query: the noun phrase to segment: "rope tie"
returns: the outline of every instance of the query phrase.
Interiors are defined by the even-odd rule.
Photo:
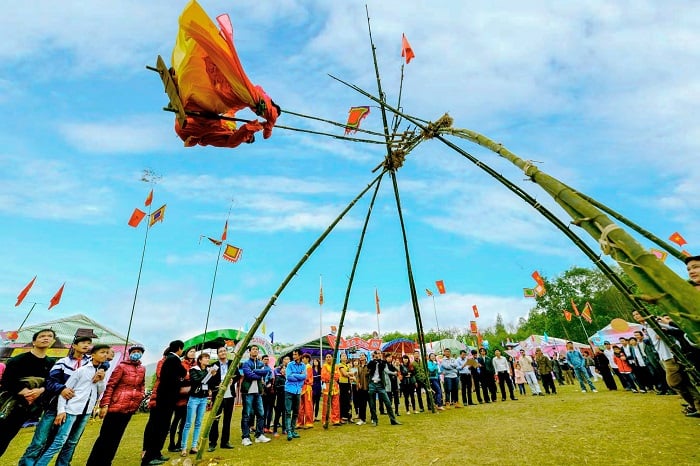
[[[602,252],[607,255],[610,255],[612,248],[617,247],[608,237],[610,232],[617,229],[621,229],[617,224],[612,223],[604,227],[601,231],[601,235],[599,239],[599,242]]]

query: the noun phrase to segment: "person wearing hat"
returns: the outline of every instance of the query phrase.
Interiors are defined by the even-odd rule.
[[[87,336],[75,336],[68,355],[55,362],[46,381],[45,399],[50,400],[43,414],[35,428],[34,434],[30,443],[19,461],[19,466],[33,465],[42,454],[47,446],[51,444],[55,435],[54,422],[56,417],[59,398],[69,400],[74,397],[74,391],[66,386],[66,382],[75,371],[90,361],[88,353],[93,340]],[[68,464],[64,452],[60,452],[57,460],[58,464]]]
[[[95,442],[87,462],[87,466],[102,466],[111,465],[126,428],[133,414],[137,411],[145,393],[145,379],[146,371],[141,361],[145,348],[139,344],[133,344],[128,351],[128,359],[121,362],[114,368],[100,403],[100,410],[99,415],[103,420],[98,438]]]

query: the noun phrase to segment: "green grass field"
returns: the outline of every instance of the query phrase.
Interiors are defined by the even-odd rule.
[[[400,419],[402,426],[391,426],[386,416],[382,416],[378,427],[350,424],[325,430],[317,423],[315,428],[300,431],[301,439],[289,442],[282,436],[267,444],[255,444],[247,448],[240,445],[240,407],[236,407],[232,428],[234,449],[205,453],[201,465],[447,465],[603,465],[700,465],[698,438],[700,431],[700,418],[687,418],[681,415],[680,397],[620,392],[581,393],[576,386],[559,387],[559,395],[542,397],[520,396],[518,401],[507,401],[449,410],[435,414],[425,413],[407,416],[404,411]],[[143,429],[148,418],[147,414],[138,414],[132,419],[113,464],[117,466],[139,465]],[[22,430],[0,461],[2,465],[15,465],[33,435],[33,427]],[[100,420],[89,424],[76,450],[73,465],[84,464],[99,430]],[[172,461],[166,464],[183,464],[183,459],[170,452]]]

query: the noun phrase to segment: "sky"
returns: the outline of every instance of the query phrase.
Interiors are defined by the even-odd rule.
[[[0,18],[4,38],[0,53],[0,139],[0,329],[15,330],[36,301],[29,325],[81,313],[124,335],[129,324],[145,236],[145,223],[135,230],[126,225],[132,210],[142,205],[152,185],[140,181],[144,169],[159,174],[152,208],[167,204],[165,219],[149,231],[130,335],[147,346],[146,362],[155,360],[169,341],[202,333],[210,306],[209,328],[248,328],[314,241],[375,176],[386,152],[382,145],[362,144],[276,128],[271,138],[233,149],[184,146],[173,130],[173,114],[161,110],[168,103],[158,76],[145,68],[160,55],[169,63],[184,0],[92,2],[15,1]],[[365,13],[368,6],[382,85],[390,105],[397,102],[401,72],[401,34],[406,33],[416,57],[405,66],[401,104],[407,114],[431,121],[449,112],[455,127],[472,129],[504,145],[523,159],[536,161],[540,169],[613,208],[664,239],[677,230],[687,239],[689,252],[700,252],[699,194],[700,5],[691,1],[577,2],[474,2],[369,0],[365,2],[281,1],[245,2],[201,0],[210,18],[228,12],[234,25],[234,41],[250,81],[261,86],[282,109],[344,123],[349,107],[374,103],[328,76],[335,76],[378,94]],[[479,306],[479,327],[492,326],[498,314],[512,325],[535,305],[521,290],[533,286],[532,271],[551,278],[574,266],[593,267],[585,256],[538,213],[473,164],[438,141],[424,141],[410,153],[396,175],[424,328],[468,328],[474,303]],[[320,330],[319,283],[322,276],[325,301],[321,312],[323,333],[338,322],[371,193],[360,200],[291,280],[264,321],[277,342],[296,343],[318,337]],[[380,297],[379,331],[415,331],[402,239],[391,181],[382,182],[366,235],[349,300],[343,335],[376,331],[375,289]],[[567,224],[570,220],[548,195],[506,160],[465,140],[450,139],[532,195]],[[218,249],[199,236],[220,236],[230,208],[228,242],[244,249],[239,263],[220,262],[212,291]],[[343,129],[284,113],[277,124],[339,134]],[[374,105],[361,127],[382,132],[381,111]],[[36,283],[22,306],[14,307],[17,294],[36,275]],[[435,280],[444,280],[447,293],[429,299],[424,290],[436,291]],[[61,304],[47,311],[49,300],[65,281]],[[670,258],[667,265],[685,277],[682,264]],[[599,246],[581,232],[595,251]],[[253,117],[246,109],[238,117]]]

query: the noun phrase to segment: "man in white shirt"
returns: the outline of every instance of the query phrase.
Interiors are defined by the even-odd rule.
[[[514,386],[512,381],[510,365],[507,359],[501,355],[501,351],[496,348],[492,361],[495,372],[498,377],[499,385],[502,398],[502,401],[506,401],[505,385],[507,384],[511,401],[512,400],[517,400],[514,395]]]
[[[62,457],[70,464],[74,450],[77,445],[99,397],[105,388],[105,370],[102,365],[107,359],[110,347],[103,344],[97,344],[90,350],[92,358],[91,362],[79,368],[71,375],[66,383],[66,388],[73,390],[74,396],[68,400],[62,397],[58,398],[57,413],[54,423],[60,426],[52,443],[36,462],[35,466],[47,466],[58,452],[62,451]]]

